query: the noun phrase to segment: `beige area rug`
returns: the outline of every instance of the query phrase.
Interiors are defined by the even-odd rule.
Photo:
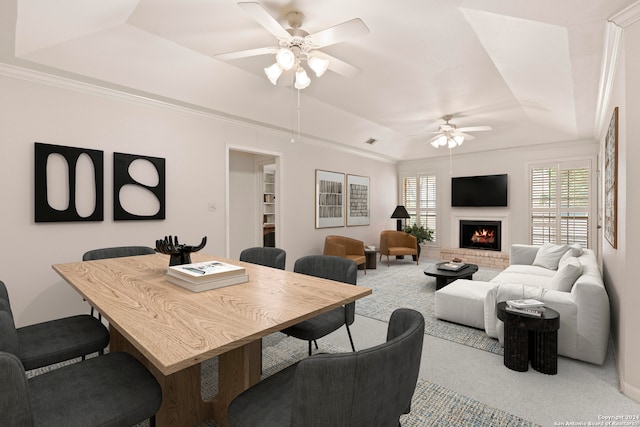
[[[434,297],[436,282],[435,278],[424,275],[424,269],[430,264],[424,263],[416,264],[408,259],[391,261],[391,266],[387,267],[386,262],[378,262],[377,269],[367,271],[367,275],[359,273],[357,285],[372,288],[373,294],[356,302],[356,314],[388,322],[391,314],[396,308],[412,308],[422,313],[425,318],[425,334],[444,339],[501,355],[503,350],[498,341],[487,336],[483,330],[473,328],[437,319],[434,315],[435,308]],[[498,274],[499,270],[480,268],[478,272],[473,275],[473,280],[489,281]]]

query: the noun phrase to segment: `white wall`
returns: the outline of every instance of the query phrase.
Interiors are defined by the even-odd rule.
[[[438,238],[437,247],[447,248],[458,247],[458,226],[456,221],[461,217],[475,217],[481,219],[505,217],[506,225],[503,221],[503,252],[508,252],[510,243],[529,243],[528,191],[528,182],[529,164],[534,163],[566,160],[589,159],[596,170],[596,158],[598,150],[598,142],[591,140],[582,140],[512,149],[483,152],[481,157],[476,154],[457,154],[454,149],[450,163],[448,150],[444,149],[442,157],[431,159],[403,162],[398,165],[399,175],[423,172],[437,175],[438,189],[437,199],[438,213]],[[508,208],[451,208],[451,176],[466,176],[500,174],[508,174]],[[593,215],[596,216],[595,197]],[[595,238],[595,223],[593,235]]]
[[[637,327],[640,323],[640,312],[637,307],[640,300],[640,283],[634,267],[634,261],[640,258],[640,224],[638,220],[640,209],[640,200],[637,187],[640,182],[640,170],[637,166],[640,155],[640,148],[637,143],[640,138],[640,102],[639,98],[640,90],[640,21],[624,27],[623,39],[615,74],[611,98],[605,117],[610,118],[615,107],[619,107],[618,176],[618,214],[617,223],[618,231],[617,248],[613,248],[605,239],[602,244],[604,281],[611,301],[612,333],[618,365],[621,388],[623,392],[640,402],[640,367],[637,362],[640,358],[640,343],[638,339]],[[601,152],[604,152],[604,128],[601,140]]]
[[[0,250],[0,279],[7,284],[17,325],[21,326],[48,319],[76,313],[88,312],[88,306],[51,268],[51,264],[79,261],[85,251],[93,248],[122,245],[154,245],[155,240],[166,235],[178,235],[182,242],[196,244],[205,234],[209,240],[204,252],[225,256],[227,225],[236,226],[231,218],[238,213],[236,207],[226,207],[227,176],[226,167],[227,146],[241,146],[261,152],[280,152],[281,156],[281,246],[286,249],[289,269],[298,256],[321,252],[324,236],[331,233],[346,235],[375,243],[381,230],[394,226],[389,216],[397,200],[396,165],[327,148],[310,141],[291,144],[289,136],[217,119],[208,115],[153,103],[127,96],[25,73],[30,80],[18,78],[5,70],[0,73],[0,143],[3,151],[0,159],[2,244]],[[35,142],[103,150],[105,161],[105,220],[101,222],[34,223],[34,146]],[[166,220],[113,222],[112,157],[115,151],[166,158]],[[371,226],[315,230],[314,225],[314,172],[315,168],[371,176]],[[210,202],[216,205],[215,212],[208,209]]]

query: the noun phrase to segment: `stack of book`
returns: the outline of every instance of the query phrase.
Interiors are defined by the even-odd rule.
[[[453,262],[440,263],[437,268],[441,270],[454,271],[458,271],[464,268],[467,265],[463,262],[455,262],[451,261]]]
[[[520,300],[511,300],[506,302],[505,310],[515,313],[520,314],[537,317],[541,317],[545,310],[543,302],[533,299],[522,299]]]
[[[204,262],[178,265],[169,267],[166,274],[166,279],[175,284],[195,292],[199,292],[247,282],[248,278],[244,267],[215,261]]]

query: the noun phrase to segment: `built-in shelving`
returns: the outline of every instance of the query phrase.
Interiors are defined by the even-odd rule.
[[[262,215],[263,221],[263,246],[275,247],[275,223],[276,217],[275,206],[275,171],[271,170],[265,170],[263,174],[263,210]]]

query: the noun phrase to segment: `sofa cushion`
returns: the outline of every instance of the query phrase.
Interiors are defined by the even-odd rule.
[[[504,270],[499,274],[508,273],[515,273],[531,275],[539,276],[544,277],[553,277],[555,271],[542,267],[530,265],[510,265]]]
[[[558,245],[550,243],[544,243],[542,247],[539,249],[533,262],[533,265],[543,267],[552,270],[557,270],[560,259],[565,252],[570,249],[568,245]]]
[[[484,302],[487,294],[496,284],[488,282],[464,279],[458,279],[435,292],[435,297],[434,301],[436,318],[453,322],[473,327],[480,329],[484,329]]]
[[[562,256],[559,261],[558,265],[558,269],[559,269],[565,264],[566,264],[569,259],[573,257],[578,257],[582,256],[584,252],[582,247],[579,243],[575,243],[570,246],[570,247]]]
[[[582,266],[577,257],[569,257],[552,278],[548,288],[564,292],[570,292],[575,282],[582,274]]]
[[[530,274],[525,272],[521,273],[517,273],[506,271],[504,271],[490,281],[496,284],[511,283],[541,288],[547,288],[555,272],[556,271],[551,271],[551,275],[547,276]]]

